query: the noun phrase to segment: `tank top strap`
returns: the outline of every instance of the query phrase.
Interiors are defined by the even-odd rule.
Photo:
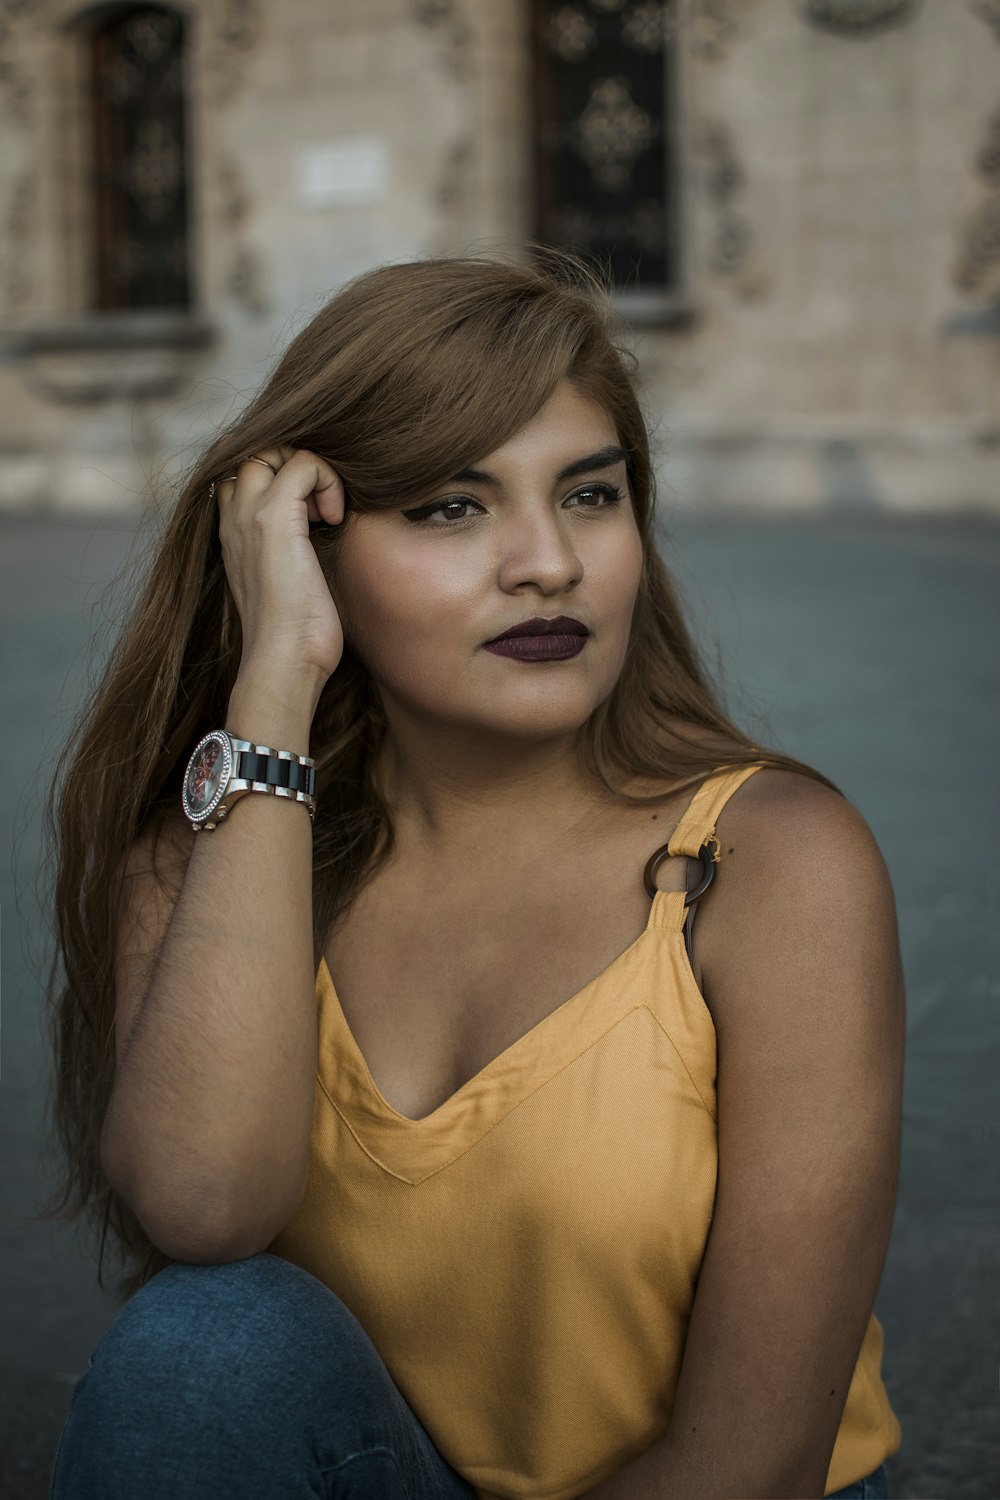
[[[752,775],[765,766],[765,761],[716,772],[699,787],[675,828],[667,846],[669,854],[696,857],[704,844],[713,837],[717,818],[734,792]]]

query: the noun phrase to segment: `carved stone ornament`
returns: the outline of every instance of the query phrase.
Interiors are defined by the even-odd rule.
[[[234,156],[230,155],[219,159],[216,173],[217,189],[217,203],[221,219],[230,230],[237,231],[245,224],[251,208],[251,200],[240,164]]]
[[[980,200],[967,215],[962,230],[953,276],[955,286],[961,291],[1000,301],[1000,107],[991,113],[974,162],[974,170],[982,186]],[[1000,0],[979,0],[972,8],[1000,40]]]
[[[995,36],[1000,42],[1000,0],[974,0],[972,8],[975,14],[994,31]]]
[[[214,4],[208,7],[206,17],[208,40],[205,68],[208,98],[214,103],[230,103],[237,94],[243,82],[245,58],[255,47],[259,38],[260,20],[257,0],[215,0]]]
[[[213,165],[216,183],[215,208],[223,227],[223,241],[227,240],[222,285],[227,296],[255,319],[266,316],[270,310],[264,262],[259,250],[248,240],[246,232],[254,204],[238,160],[230,153],[220,154]],[[207,7],[203,23],[207,32],[204,68],[206,99],[213,105],[231,105],[243,87],[247,60],[260,41],[261,15],[259,0],[213,0]]]
[[[226,232],[234,237],[223,282],[227,295],[256,319],[265,316],[270,310],[265,284],[264,266],[259,251],[243,237],[253,204],[241,166],[233,154],[220,158],[216,171],[217,192],[216,196],[217,210]]]
[[[32,209],[37,179],[33,170],[27,169],[19,177],[9,195],[3,217],[3,234],[0,246],[0,305],[10,311],[18,311],[27,303],[31,288],[30,268],[34,261],[28,250]]]
[[[695,56],[705,61],[716,62],[723,58],[740,33],[740,27],[753,0],[691,0],[691,10],[687,19],[688,45]]]
[[[436,227],[429,239],[427,246],[429,254],[452,254],[455,244],[467,238],[467,217],[470,205],[472,177],[475,163],[475,142],[467,133],[451,140],[443,155],[433,189],[433,201],[437,210]]]
[[[1000,188],[1000,108],[996,108],[988,121],[984,138],[977,154],[975,163],[978,174],[993,188]]]
[[[25,121],[29,118],[32,99],[32,83],[27,67],[23,64],[19,55],[19,34],[14,24],[19,7],[8,6],[0,8],[0,109],[14,120]]]
[[[747,218],[740,210],[738,200],[744,181],[744,173],[736,153],[732,132],[722,121],[704,121],[700,134],[699,144],[704,190],[712,204],[713,217],[706,250],[707,266],[712,273],[729,281],[740,296],[747,299],[759,296],[766,291],[768,278],[755,252],[755,236]]]
[[[434,199],[437,207],[442,214],[453,215],[461,209],[467,200],[469,189],[469,180],[474,161],[473,143],[466,135],[451,142],[446,155],[444,165],[434,190]]]
[[[226,291],[233,300],[255,317],[265,317],[270,310],[269,300],[265,289],[266,279],[262,256],[258,249],[249,243],[241,242],[236,247],[231,257],[225,278]]]
[[[1000,296],[1000,194],[996,194],[981,202],[969,216],[964,227],[960,252],[954,279],[959,290],[967,292],[980,292]]]
[[[6,194],[0,195],[0,309],[18,314],[31,300],[36,256],[32,254],[31,239],[37,196],[37,174],[32,164],[15,175],[9,174]],[[32,9],[31,0],[8,0],[0,6],[0,146],[5,145],[12,162],[15,158],[12,138],[16,131],[27,134],[28,155],[34,155],[35,143],[31,138],[37,115],[33,107],[37,104],[38,88],[27,64],[25,29]]]
[[[413,0],[413,15],[417,24],[435,33],[438,39],[442,57],[451,75],[459,82],[467,80],[469,73],[469,53],[474,35],[465,15],[461,0]]]
[[[476,156],[474,133],[468,130],[449,141],[442,151],[432,192],[435,208],[435,227],[427,243],[428,253],[446,255],[453,252],[455,244],[465,238],[473,183]],[[454,85],[466,86],[473,80],[475,69],[471,54],[477,36],[466,12],[465,0],[410,0],[410,14],[415,23],[431,35],[439,56]],[[468,117],[469,103],[466,96],[462,102],[463,113]]]
[[[909,19],[916,11],[920,0],[802,0],[803,15],[813,23],[844,34],[862,34]]]

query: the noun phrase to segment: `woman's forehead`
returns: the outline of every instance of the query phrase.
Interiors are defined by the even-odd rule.
[[[595,401],[563,380],[537,413],[519,429],[491,452],[474,461],[471,467],[483,471],[524,464],[549,465],[556,469],[586,454],[617,444],[617,436],[611,416]]]

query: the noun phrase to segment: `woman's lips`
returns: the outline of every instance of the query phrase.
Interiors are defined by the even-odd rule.
[[[522,661],[543,661],[568,659],[577,655],[582,651],[590,638],[586,635],[572,634],[543,634],[535,636],[509,636],[486,644],[484,649],[495,654]]]

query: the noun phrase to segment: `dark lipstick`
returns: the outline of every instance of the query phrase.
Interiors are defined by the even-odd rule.
[[[484,644],[486,649],[495,654],[522,661],[543,661],[568,659],[577,655],[583,650],[589,636],[588,628],[574,618],[560,615],[552,618],[534,617],[523,621]]]

